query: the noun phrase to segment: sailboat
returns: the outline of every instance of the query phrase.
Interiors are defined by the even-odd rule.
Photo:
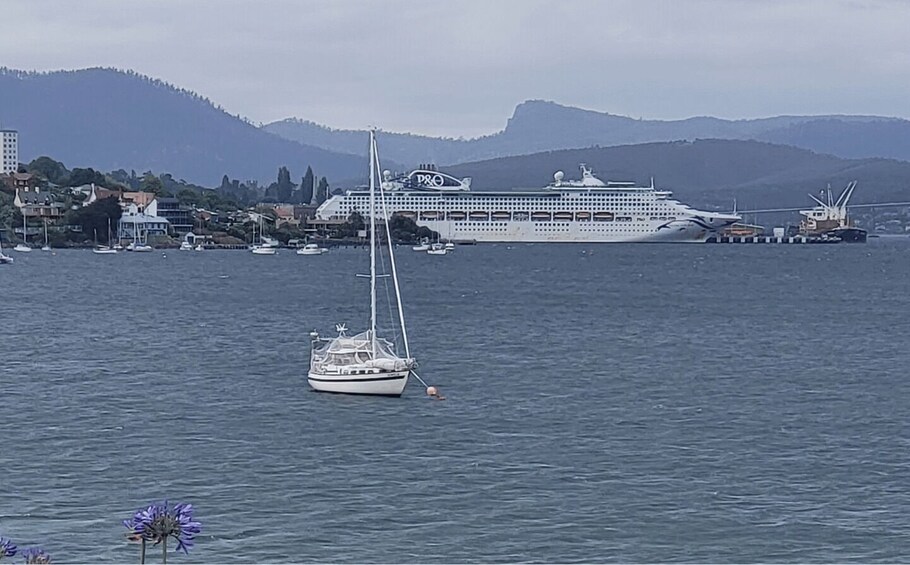
[[[262,217],[262,213],[259,216],[259,244],[255,243],[256,232],[255,227],[252,235],[254,243],[251,248],[251,253],[259,255],[276,255],[277,251],[277,247],[271,244],[266,244],[263,236]]]
[[[13,263],[14,259],[11,257],[4,254],[2,248],[2,238],[0,238],[0,264],[8,264]]]
[[[52,249],[49,245],[48,241],[47,222],[46,218],[44,221],[44,232],[45,240],[44,245],[41,249],[41,251],[52,251]]]
[[[95,246],[92,253],[99,254],[115,254],[119,252],[110,246],[111,234],[111,221],[108,217],[108,245],[99,245],[97,242],[97,229],[95,232]]]
[[[23,241],[17,244],[13,249],[18,252],[30,252],[33,250],[27,244],[27,234],[26,217],[23,209],[22,218],[23,216]]]
[[[408,343],[395,261],[388,224],[388,217],[381,185],[380,190],[388,251],[398,310],[398,315],[405,355],[399,356],[393,343],[378,336],[376,329],[377,280],[376,195],[377,174],[379,168],[375,132],[370,130],[370,194],[369,198],[370,222],[370,291],[371,309],[369,330],[350,336],[346,335],[347,327],[339,323],[335,328],[339,335],[334,338],[321,338],[315,331],[310,334],[312,343],[307,383],[316,391],[353,394],[400,396],[406,387],[409,376],[418,363],[411,357]]]
[[[135,252],[153,252],[153,247],[147,244],[147,230],[145,240],[143,240],[142,231],[138,227],[138,223],[134,222],[134,228],[133,235],[134,241],[130,245],[131,250]]]

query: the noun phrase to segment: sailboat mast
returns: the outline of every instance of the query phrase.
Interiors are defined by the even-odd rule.
[[[396,301],[402,335],[402,339],[406,357],[410,359],[409,344],[406,329],[399,285],[393,247],[390,233],[389,220],[383,184],[380,182],[380,195],[385,223],[387,241],[393,280],[396,297]],[[378,151],[373,151],[376,170],[381,171],[378,155]]]
[[[375,360],[376,352],[376,273],[375,240],[375,215],[376,210],[375,205],[375,132],[371,128],[370,133],[370,195],[369,199],[370,215],[370,276],[371,298],[371,315],[370,326],[371,342],[373,357]]]

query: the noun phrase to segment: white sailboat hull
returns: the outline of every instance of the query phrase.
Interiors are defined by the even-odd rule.
[[[278,248],[261,246],[252,248],[251,253],[258,255],[276,255]]]
[[[410,371],[384,371],[359,375],[351,374],[327,374],[308,372],[308,383],[310,387],[319,392],[326,392],[348,394],[391,396],[400,396],[406,387]]]
[[[14,251],[27,253],[32,251],[33,250],[29,247],[23,244],[17,244],[13,249]]]

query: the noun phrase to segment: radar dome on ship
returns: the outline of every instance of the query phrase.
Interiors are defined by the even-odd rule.
[[[392,175],[390,170],[387,169],[382,172],[384,180],[389,181]]]
[[[558,183],[562,181],[564,177],[564,172],[560,170],[554,174],[554,180]]]

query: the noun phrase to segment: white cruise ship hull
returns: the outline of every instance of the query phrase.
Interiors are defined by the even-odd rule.
[[[425,226],[439,233],[441,238],[456,241],[490,242],[581,243],[629,243],[646,242],[703,243],[715,232],[692,221],[680,220],[669,226],[663,227],[667,222],[643,222],[639,224],[619,227],[614,224],[587,222],[557,222],[537,223],[525,221],[519,222],[487,222],[479,225],[469,222],[427,222],[417,221],[418,225]]]
[[[386,371],[359,375],[353,374],[327,374],[308,372],[308,385],[316,391],[346,394],[374,395],[385,396],[400,396],[406,387],[410,371],[404,370],[402,371]]]

